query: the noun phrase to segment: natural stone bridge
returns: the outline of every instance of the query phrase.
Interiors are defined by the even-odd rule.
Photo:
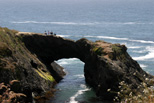
[[[60,59],[65,58],[78,58],[85,63],[84,70],[85,80],[87,84],[94,88],[94,92],[95,91],[97,96],[102,98],[103,99],[110,99],[114,97],[117,93],[119,90],[118,86],[121,81],[125,81],[126,85],[127,83],[130,89],[136,89],[138,85],[142,82],[144,82],[146,77],[151,77],[151,76],[142,70],[137,62],[132,59],[127,52],[127,48],[124,45],[107,43],[102,41],[93,42],[89,41],[86,39],[81,39],[77,41],[69,40],[70,39],[65,39],[61,37],[52,35],[48,36],[42,35],[44,34],[38,34],[20,33],[17,35],[21,36],[23,41],[28,49],[34,54],[36,54],[39,59],[48,67],[53,62]],[[115,92],[107,92],[107,89],[110,89]],[[55,74],[51,74],[56,78],[58,78]],[[49,70],[53,72],[55,70]]]

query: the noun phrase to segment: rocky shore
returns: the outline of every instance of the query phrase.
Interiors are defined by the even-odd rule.
[[[75,41],[57,36],[53,35],[45,36],[47,35],[36,33],[31,33],[19,32],[15,30],[10,30],[6,28],[0,28],[0,75],[1,75],[0,79],[0,83],[8,84],[10,82],[8,81],[17,80],[21,82],[17,91],[26,95],[25,102],[31,102],[34,100],[32,99],[39,100],[43,98],[47,99],[48,97],[53,95],[53,86],[57,83],[62,79],[65,74],[62,67],[55,63],[54,61],[64,58],[77,58],[85,63],[84,70],[85,80],[88,85],[93,88],[99,98],[105,100],[110,100],[112,101],[114,97],[118,95],[118,93],[121,89],[118,87],[124,82],[131,91],[140,92],[141,90],[140,88],[136,88],[142,83],[146,83],[150,86],[151,85],[147,83],[146,78],[151,79],[154,77],[142,70],[138,63],[130,57],[127,52],[127,48],[125,45],[115,44],[108,43],[104,41],[99,41],[93,42],[83,38],[79,40]]]

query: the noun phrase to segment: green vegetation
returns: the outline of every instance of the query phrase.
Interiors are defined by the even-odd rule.
[[[154,103],[154,86],[149,86],[148,84],[152,83],[153,85],[154,81],[154,80],[146,78],[145,82],[142,82],[138,87],[133,89],[134,90],[130,89],[130,87],[123,81],[122,80],[119,84],[119,90],[121,91],[117,92],[116,91],[117,95],[113,100],[114,102],[123,103]],[[113,91],[110,89],[106,90],[111,93],[115,91]]]
[[[25,52],[21,50],[24,50],[22,49],[24,46],[23,42],[21,40],[23,39],[20,37],[15,36],[15,34],[19,31],[11,30],[7,29],[9,28],[1,28],[0,26],[0,46],[2,43],[2,47],[1,45],[0,49],[3,47],[8,48],[12,51],[20,51],[23,55],[24,53]],[[4,51],[0,52],[0,55],[2,52]]]
[[[11,55],[15,55],[15,56],[20,58],[24,58],[24,60],[28,62],[29,61],[29,57],[36,57],[30,53],[27,49],[22,41],[22,37],[20,36],[21,37],[14,35],[19,32],[14,30],[9,30],[8,28],[4,28],[0,27],[0,70],[10,70],[16,73],[17,79],[21,79],[20,71],[18,67],[17,67],[15,62],[10,62],[13,60],[9,59],[8,59]],[[45,79],[53,82],[54,81],[55,81],[53,77],[47,72],[48,73],[44,73],[44,72],[40,70],[36,70],[36,71],[39,75],[40,76]]]
[[[55,80],[47,71],[46,73],[40,70],[35,70],[39,75],[40,76],[46,80],[48,80],[52,82],[56,81]]]
[[[11,51],[5,43],[1,42],[0,43],[0,58],[7,56],[11,56],[12,52]]]
[[[103,53],[103,48],[99,47],[94,47],[93,50],[97,55],[101,56]]]
[[[125,61],[127,56],[126,57],[126,52],[124,52],[124,48],[119,44],[115,44],[111,45],[111,47],[113,51],[114,54],[112,54],[116,57],[115,58],[124,62]]]
[[[111,46],[112,50],[117,54],[119,55],[123,53],[122,48],[120,45],[121,44],[114,44],[112,45]]]

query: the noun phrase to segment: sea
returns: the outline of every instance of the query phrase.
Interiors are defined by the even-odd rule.
[[[101,40],[112,43],[118,43],[123,44],[127,46],[128,50],[127,50],[131,57],[139,63],[143,70],[153,75],[154,75],[154,0],[0,0],[0,26],[25,32],[30,32],[43,33],[46,31],[51,31],[62,37],[77,40],[81,38],[86,38],[92,41]],[[76,58],[64,58],[55,62],[64,67],[67,74],[61,82],[55,87],[57,90],[55,93],[55,97],[48,101],[48,103],[104,103],[106,102],[99,101],[92,89],[86,85],[83,71],[84,67],[84,63]]]

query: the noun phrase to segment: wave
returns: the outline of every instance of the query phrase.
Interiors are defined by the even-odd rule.
[[[154,41],[150,41],[140,40],[135,40],[127,38],[121,38],[108,36],[85,36],[83,37],[92,38],[101,38],[106,39],[117,40],[121,40],[134,42],[145,43],[154,44]]]
[[[58,63],[60,65],[65,65],[70,64],[66,61],[59,60],[61,61],[56,61],[56,63]]]
[[[137,22],[103,22],[100,24],[104,24],[117,25],[141,25],[150,24],[154,24],[154,22],[141,22],[137,21],[139,22],[135,21]]]
[[[87,88],[87,86],[83,84],[81,84],[80,87],[85,89],[79,90],[78,91],[74,96],[70,97],[70,102],[68,103],[79,103],[79,102],[75,100],[75,98],[82,94],[86,91],[89,91],[91,89]]]
[[[130,25],[135,25],[138,24],[136,25],[147,24],[154,24],[153,22],[122,22],[124,23],[120,23],[118,24]]]
[[[154,59],[154,47],[153,47],[150,46],[145,48],[149,53],[143,56],[137,57],[133,57],[133,59],[141,61],[145,60]]]
[[[140,40],[127,40],[130,41],[136,42],[145,43],[154,44],[154,41],[150,41]]]
[[[140,64],[141,69],[142,68],[146,68],[147,66],[143,64]]]
[[[56,36],[65,37],[70,37],[72,35],[58,35]]]
[[[106,25],[139,25],[150,24],[154,24],[154,22],[84,22],[86,23],[80,22],[48,22],[34,21],[13,21],[10,23],[19,24],[24,24],[29,23],[33,24],[31,23],[36,24],[49,24],[64,25],[99,25],[97,24]]]
[[[79,78],[84,78],[84,74],[80,74],[76,75],[73,75]]]
[[[93,25],[100,24],[97,22],[90,22],[86,23],[85,21],[85,23],[77,22],[45,22],[31,21],[24,21],[18,22],[14,21],[10,23],[19,24],[50,24],[63,25]]]
[[[147,44],[154,44],[154,41],[138,40],[133,39],[135,40],[127,38],[121,38],[109,36],[94,36],[88,35],[86,36],[82,35],[78,36],[80,35],[76,36],[77,37],[84,38],[82,37],[89,38],[93,38],[104,39],[117,40],[127,41],[131,42],[135,42]],[[66,37],[71,37],[71,35],[59,35],[57,36]],[[134,48],[136,48],[135,46]],[[130,46],[130,48],[131,48],[131,47]],[[133,48],[133,47],[132,46],[132,48]],[[139,48],[140,48],[140,47],[139,46]]]
[[[130,52],[137,53],[146,53],[148,51],[144,50],[139,51],[137,50],[133,50]]]
[[[83,66],[84,62],[80,61],[80,59],[76,58],[69,58],[67,59],[61,59],[57,61],[54,61],[57,63],[62,66],[64,65],[73,64],[82,64]]]
[[[83,37],[94,38],[100,38],[107,39],[120,40],[128,40],[128,38],[120,38],[107,36],[85,36]]]
[[[126,46],[130,49],[138,49],[144,47],[142,46]]]

